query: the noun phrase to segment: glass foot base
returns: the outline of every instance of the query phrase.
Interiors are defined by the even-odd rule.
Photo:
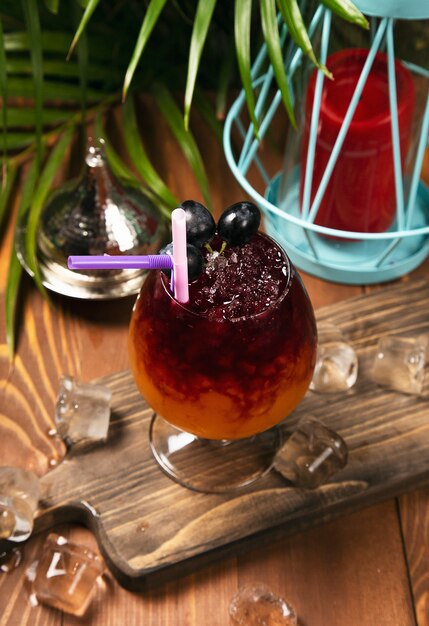
[[[275,455],[281,444],[281,429],[274,428],[248,438],[237,440],[212,440],[202,439],[176,428],[158,415],[154,414],[151,422],[149,436],[151,450],[162,470],[170,477],[181,485],[196,491],[206,493],[229,493],[250,485],[270,471]]]

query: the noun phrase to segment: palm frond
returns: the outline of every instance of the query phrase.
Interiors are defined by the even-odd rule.
[[[30,108],[26,108],[7,106],[7,128],[9,129],[27,127],[32,127],[34,124],[34,113]],[[49,108],[45,107],[42,114],[43,126],[54,125],[64,122],[70,117],[71,113],[69,110],[62,108]]]
[[[13,163],[6,163],[3,169],[1,185],[0,190],[0,230],[2,229],[5,218],[6,219],[8,202],[10,197],[14,182],[16,177],[17,169],[16,165]]]
[[[184,105],[184,117],[186,130],[188,131],[190,111],[195,84],[202,53],[213,13],[216,4],[216,0],[199,0],[196,13],[192,34],[189,54],[188,67],[188,71],[186,85]]]
[[[242,83],[246,99],[247,106],[253,125],[255,135],[258,136],[258,122],[255,111],[255,100],[252,87],[251,72],[251,53],[250,49],[251,29],[252,0],[235,0],[235,39],[238,65]]]
[[[179,200],[172,194],[153,166],[148,156],[140,137],[136,119],[134,103],[129,96],[122,107],[122,116],[124,135],[126,145],[131,158],[137,170],[142,178],[147,184],[159,197],[164,203],[169,215],[172,209],[179,205]]]
[[[201,115],[219,142],[222,143],[223,135],[223,127],[217,116],[216,112],[209,100],[201,89],[196,88],[194,98],[195,105]]]
[[[95,121],[94,128],[96,136],[103,139],[106,158],[109,165],[115,176],[121,180],[124,184],[144,192],[147,196],[165,217],[169,217],[172,212],[159,202],[159,197],[153,192],[151,188],[144,187],[141,181],[121,158],[113,146],[102,123],[101,115],[97,115]]]
[[[55,102],[58,98],[58,94],[61,93],[61,99],[64,104],[71,103],[80,104],[82,95],[80,85],[50,80],[45,80],[43,86],[45,101],[50,101]],[[15,97],[30,98],[34,97],[34,85],[31,78],[8,78],[8,93],[9,97]],[[111,94],[102,88],[99,90],[88,88],[87,93],[88,102],[96,102]]]
[[[82,95],[82,102],[81,102],[83,114],[83,118],[85,119],[85,115],[87,104],[87,95],[88,73],[88,43],[86,30],[81,35],[76,46],[77,50],[79,74],[79,79]],[[73,15],[75,20],[78,21],[79,17],[78,9],[76,3],[73,6]]]
[[[98,4],[100,0],[89,0],[89,2],[85,4],[85,8],[84,13],[72,41],[68,55],[69,59],[75,47],[87,25]]]
[[[52,186],[54,180],[64,161],[64,157],[70,143],[75,127],[70,124],[66,129],[53,148],[41,173],[32,200],[27,224],[25,244],[27,262],[29,267],[34,274],[35,282],[43,294],[45,290],[42,283],[37,261],[37,233],[40,215]]]
[[[65,60],[70,47],[70,33],[62,30],[54,31],[41,31],[40,39],[42,50],[48,55],[55,54],[60,55],[61,61]],[[25,31],[16,30],[4,33],[4,44],[7,52],[29,52],[31,44],[28,33]],[[109,55],[106,51],[106,41],[102,34],[91,34],[91,58],[97,61],[105,62]]]
[[[13,132],[7,131],[6,139],[8,151],[14,151],[19,150],[31,145],[34,145],[35,140],[35,136],[33,132]],[[6,163],[8,162],[7,157],[2,160]]]
[[[261,23],[264,37],[267,47],[268,55],[273,68],[274,75],[281,93],[282,99],[292,124],[295,129],[297,127],[287,79],[285,71],[278,29],[275,6],[275,0],[260,0]]]
[[[0,18],[0,95],[3,103],[2,110],[2,131],[3,155],[7,154],[7,128],[8,108],[7,104],[8,98],[6,64],[6,56],[4,43],[3,28],[2,20]]]
[[[129,65],[126,72],[123,88],[123,100],[125,100],[129,87],[134,75],[137,66],[149,38],[163,8],[167,0],[150,0],[140,31]]]
[[[288,31],[293,40],[310,59],[314,65],[320,69],[328,78],[332,79],[332,75],[324,65],[319,63],[313,50],[311,42],[306,29],[299,5],[297,0],[277,0],[277,3],[284,21],[288,28]]]
[[[39,16],[37,3],[32,0],[22,0],[22,3],[30,42],[31,58],[33,73],[35,108],[34,106],[35,118],[37,157],[40,164],[43,156],[42,133],[43,123],[42,119],[43,101],[43,62]]]
[[[167,88],[163,85],[155,85],[153,92],[158,107],[176,139],[185,157],[193,170],[207,206],[211,208],[211,202],[208,182],[202,158],[196,142],[191,133],[185,129],[183,117],[181,112]]]
[[[58,13],[59,7],[59,0],[44,0],[45,5],[48,9],[52,13],[56,15]]]
[[[235,50],[234,41],[231,41],[220,67],[219,76],[216,92],[216,118],[219,120],[224,120],[226,113],[227,99],[227,95],[231,85],[234,72]]]
[[[19,261],[14,247],[12,247],[6,287],[5,298],[6,334],[9,355],[12,360],[15,347],[15,313],[22,273],[22,267]],[[22,217],[29,208],[34,191],[38,173],[38,167],[37,160],[34,159],[26,172],[22,176],[23,181],[17,215],[16,229],[19,228]]]

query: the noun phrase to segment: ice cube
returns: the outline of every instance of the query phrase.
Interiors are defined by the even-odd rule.
[[[358,361],[357,356],[354,350],[345,340],[340,330],[336,327],[327,323],[323,323],[318,326],[318,344],[316,362],[315,368],[312,380],[310,384],[310,389],[315,392],[322,393],[331,393],[347,391],[354,385],[357,379],[358,369]]]
[[[56,404],[55,419],[58,432],[62,437],[67,439],[70,443],[102,441],[106,440],[108,432],[110,417],[110,406],[112,395],[110,390],[98,384],[83,383],[70,376],[63,376],[60,381],[60,386]]]
[[[27,576],[30,584],[30,599],[32,604],[42,603],[77,616],[82,616],[86,611],[97,587],[97,583],[105,569],[101,558],[95,553],[86,547],[70,543],[63,537],[55,534],[50,534],[44,544],[38,561],[29,568]]]
[[[20,564],[22,560],[22,554],[21,550],[17,548],[13,548],[13,549],[7,552],[2,552],[0,549],[0,571],[4,574],[12,573]]]
[[[276,454],[273,467],[296,487],[312,489],[321,485],[331,476],[346,465],[348,457],[347,445],[338,433],[328,428],[320,421],[312,417],[308,417],[300,420],[289,438]]]
[[[416,338],[401,336],[385,336],[379,339],[373,370],[373,380],[379,385],[388,387],[406,394],[421,394],[423,389],[424,373],[428,340],[426,336],[421,336]]]
[[[231,601],[229,609],[230,621],[233,626],[294,626],[298,625],[296,613],[292,606],[282,598],[276,595],[264,584],[247,585],[240,588]]]
[[[8,539],[9,541],[20,542],[26,540],[32,532],[34,515],[37,509],[40,495],[40,489],[39,480],[37,476],[31,472],[26,471],[20,468],[4,466],[0,468],[0,539]]]

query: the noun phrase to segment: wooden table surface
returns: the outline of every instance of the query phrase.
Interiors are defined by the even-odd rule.
[[[0,626],[66,626],[77,623],[98,626],[224,626],[229,623],[228,606],[239,585],[263,582],[294,605],[300,617],[300,626],[429,626],[429,487],[276,542],[268,547],[250,549],[245,555],[230,558],[169,583],[151,592],[133,593],[124,590],[112,579],[108,580],[106,589],[97,591],[93,604],[85,618],[77,618],[46,607],[31,608],[25,583],[25,570],[41,549],[46,535],[32,537],[24,547],[22,564],[10,574],[0,574]],[[3,241],[0,257],[0,464],[22,466],[42,475],[59,461],[63,452],[60,445],[47,434],[53,423],[53,410],[59,377],[67,373],[86,381],[127,368],[127,329],[134,298],[107,303],[86,302],[53,296],[50,304],[42,298],[27,278],[24,283],[21,313],[21,331],[14,365],[8,363],[4,324],[4,294],[12,237],[10,228]],[[150,107],[145,113],[153,158],[159,171],[180,198],[201,198],[193,176],[166,128]],[[201,122],[196,120],[203,156],[206,162],[216,212],[245,196],[229,171],[221,149]],[[315,308],[351,297],[372,288],[329,283],[301,273]],[[77,527],[63,527],[58,530],[74,541],[94,547],[96,543],[88,530]],[[429,260],[412,274],[429,277]],[[281,154],[272,157],[273,171],[281,165]]]

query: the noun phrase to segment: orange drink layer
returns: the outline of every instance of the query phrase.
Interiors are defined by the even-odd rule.
[[[263,431],[277,424],[295,408],[308,388],[314,368],[317,336],[313,311],[301,279],[281,248],[267,236],[258,233],[251,241],[242,246],[206,254],[206,264],[202,275],[190,285],[190,301],[186,304],[177,303],[170,290],[169,279],[161,272],[152,272],[145,282],[135,305],[130,326],[129,343],[130,362],[138,389],[157,414],[175,426],[202,438],[222,440],[244,438]]]

